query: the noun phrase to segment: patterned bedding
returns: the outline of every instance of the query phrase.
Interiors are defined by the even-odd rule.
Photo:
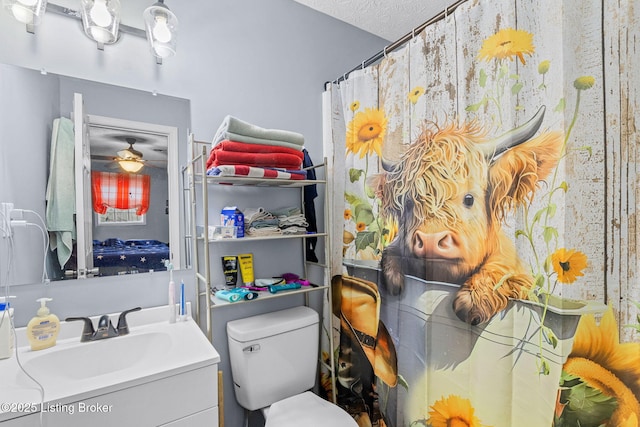
[[[154,271],[166,270],[165,261],[169,259],[170,254],[168,244],[155,240],[140,239],[124,240],[113,238],[102,241],[94,240],[93,244],[94,262],[94,267],[100,268],[100,275],[126,274]]]

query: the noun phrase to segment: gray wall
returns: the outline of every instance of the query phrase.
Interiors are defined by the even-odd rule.
[[[180,19],[180,30],[177,56],[165,60],[163,65],[157,66],[149,53],[146,40],[125,35],[117,44],[98,51],[93,43],[83,35],[78,23],[63,17],[47,14],[35,35],[30,35],[4,10],[0,10],[0,62],[85,79],[190,99],[192,129],[198,140],[210,141],[224,116],[230,114],[264,127],[287,129],[305,134],[308,149],[315,164],[322,162],[322,128],[321,95],[324,82],[333,79],[383,48],[386,41],[289,0],[208,0],[170,1],[166,3]],[[167,273],[155,273],[151,275],[58,282],[47,287],[36,285],[15,287],[10,291],[20,298],[16,305],[16,323],[24,325],[35,312],[35,298],[45,295],[54,297],[51,310],[61,316],[116,312],[135,305],[150,306],[166,303]],[[221,353],[225,387],[225,421],[228,426],[242,425],[243,410],[235,403],[224,339],[224,325],[228,319],[270,310],[287,303],[286,298],[273,306],[265,302],[241,305],[236,308],[214,310],[214,343]],[[39,180],[44,178],[47,164],[38,156],[17,159],[10,153],[21,152],[16,142],[48,137],[46,130],[37,135],[13,134],[0,140],[0,165],[18,161],[31,168]],[[0,100],[0,117],[5,120],[18,120],[29,124],[27,111],[15,111]],[[6,194],[17,204],[29,189],[26,182],[23,187],[9,189]],[[192,290],[194,281],[192,271],[176,272]],[[287,271],[286,262],[273,253],[271,260],[262,260],[266,264],[282,264],[281,271]],[[6,181],[2,167],[0,189]],[[186,146],[179,149],[186,157]],[[31,108],[47,108],[40,104]]]

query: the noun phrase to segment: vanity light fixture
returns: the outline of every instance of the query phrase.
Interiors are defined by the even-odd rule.
[[[131,173],[136,173],[142,169],[144,165],[143,163],[135,160],[128,160],[120,159],[122,160],[118,160],[118,165],[125,171]]]
[[[105,44],[111,44],[117,41],[120,21],[120,4],[119,0],[81,0],[81,12],[84,31],[87,36],[98,43],[98,48],[102,50]]]
[[[143,12],[146,30],[146,34],[152,51],[161,64],[162,59],[175,55],[176,50],[176,39],[178,27],[178,20],[174,13],[164,4],[164,0],[159,0]]]
[[[78,0],[81,7],[79,11],[55,4],[47,0],[2,0],[3,6],[20,22],[25,24],[27,32],[35,34],[35,26],[39,24],[45,11],[82,21],[85,34],[97,43],[97,48],[104,51],[104,45],[116,43],[123,33],[147,39],[158,64],[162,64],[162,59],[175,55],[176,51],[176,39],[178,27],[178,20],[174,13],[164,4],[164,0],[159,0],[144,10],[143,17],[145,24],[145,30],[122,24],[120,14],[120,0]]]
[[[47,4],[47,0],[3,0],[3,6],[10,11],[16,20],[25,24],[28,32],[34,33],[36,25],[40,24],[41,19],[45,12]]]

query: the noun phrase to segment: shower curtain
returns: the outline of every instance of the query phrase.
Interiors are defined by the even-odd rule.
[[[636,73],[640,10],[632,1],[469,0],[415,36],[401,49],[385,54],[380,63],[352,72],[342,81],[329,84],[323,96],[324,138],[330,181],[332,305],[336,382],[332,386],[325,371],[325,390],[363,426],[637,426],[640,415],[640,346],[637,342],[639,294],[635,278],[635,148],[638,140],[632,107],[638,107]]]

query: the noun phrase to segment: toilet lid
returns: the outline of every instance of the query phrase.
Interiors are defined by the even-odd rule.
[[[265,427],[297,427],[301,426],[310,427],[357,427],[355,420],[345,411],[336,405],[319,397],[311,392],[304,392],[304,393],[288,398],[282,400],[271,405],[268,414]]]

